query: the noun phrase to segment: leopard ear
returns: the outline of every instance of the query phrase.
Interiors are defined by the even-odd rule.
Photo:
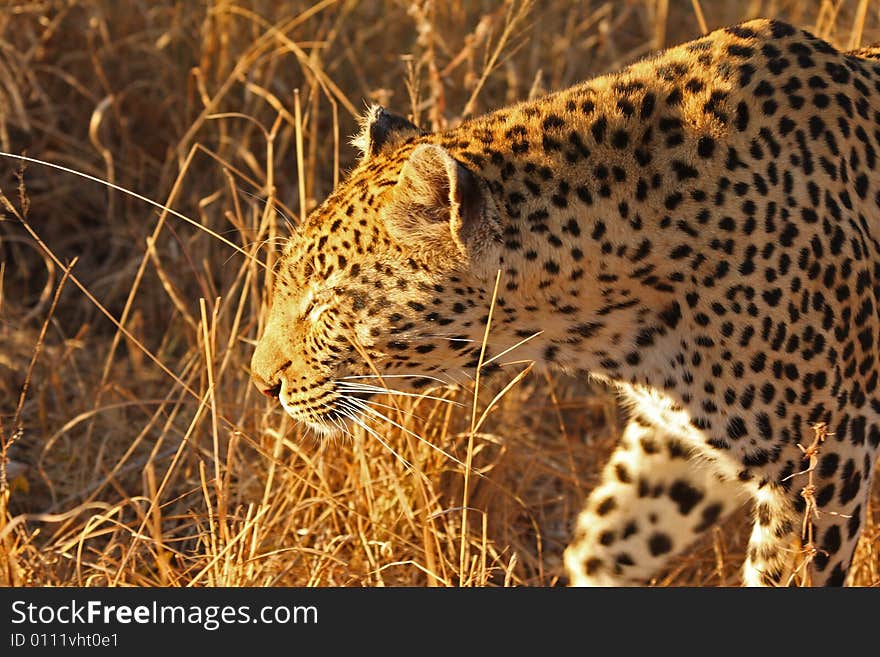
[[[361,160],[367,159],[379,153],[385,146],[410,136],[416,136],[424,134],[417,126],[402,116],[389,112],[379,105],[373,105],[360,120],[361,129],[358,135],[351,141],[361,152]]]
[[[394,239],[415,249],[458,258],[462,256],[472,259],[486,253],[488,248],[497,241],[497,222],[491,218],[489,198],[476,175],[456,160],[443,147],[433,144],[421,144],[415,148],[402,168],[390,202],[385,209],[386,224]]]

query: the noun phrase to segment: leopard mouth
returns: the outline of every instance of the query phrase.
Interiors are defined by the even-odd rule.
[[[371,391],[331,391],[331,398],[314,405],[292,403],[286,399],[280,384],[276,391],[266,391],[267,395],[274,392],[273,396],[277,398],[285,412],[298,423],[306,427],[321,437],[331,437],[337,435],[353,435],[351,430],[354,425],[363,425],[363,416],[370,414],[366,402],[379,393]]]
[[[383,379],[379,376],[362,375],[343,378],[329,383],[319,394],[308,399],[290,399],[284,382],[272,390],[266,390],[265,394],[276,397],[287,414],[296,421],[320,437],[342,435],[353,437],[356,426],[375,437],[378,423],[401,426],[387,416],[386,408],[397,408],[373,401],[374,397],[385,395],[408,398],[425,398],[450,403],[456,402],[426,394],[430,391],[410,392],[387,386],[381,380],[379,384],[363,383],[360,379]],[[430,385],[448,387],[451,383],[433,376],[396,375],[391,373],[388,378],[404,376],[409,379],[415,379],[420,385],[412,387],[423,389]]]

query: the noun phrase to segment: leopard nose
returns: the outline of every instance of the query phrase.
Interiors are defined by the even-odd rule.
[[[273,385],[264,379],[256,372],[252,371],[251,376],[253,383],[261,393],[271,398],[277,399],[281,391],[281,383]]]
[[[279,398],[282,386],[278,375],[279,369],[275,364],[275,360],[266,356],[267,351],[263,347],[263,343],[259,343],[251,362],[251,378],[254,384],[261,393],[271,398]]]
[[[261,393],[269,397],[278,399],[281,392],[281,378],[286,364],[283,357],[284,351],[283,346],[278,339],[278,329],[270,322],[263,335],[257,344],[251,360],[251,377],[254,384]]]
[[[271,398],[278,399],[281,389],[281,385],[280,383],[270,388],[265,388],[261,390],[263,394]]]

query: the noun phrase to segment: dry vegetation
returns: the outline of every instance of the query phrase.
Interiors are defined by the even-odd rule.
[[[545,2],[365,0],[284,1],[4,0],[0,13],[0,147],[84,172],[167,205],[174,213],[60,170],[0,158],[5,219],[0,222],[0,465],[0,585],[551,585],[562,582],[561,555],[574,518],[619,427],[613,398],[578,381],[529,376],[492,401],[497,390],[480,390],[477,431],[471,431],[471,392],[443,392],[463,408],[420,398],[389,413],[405,428],[375,424],[386,446],[368,433],[322,445],[306,435],[248,383],[248,362],[261,327],[262,291],[270,280],[277,245],[300,215],[325,196],[355,156],[347,141],[366,99],[414,113],[422,125],[436,129],[502,104],[573,83],[718,26],[761,15],[785,18],[845,47],[880,39],[880,2],[853,0]],[[736,584],[746,535],[743,516],[730,521],[676,562],[657,585]],[[852,577],[858,585],[880,585],[880,497],[876,493]],[[412,435],[422,436],[457,459],[452,460]],[[457,461],[473,462],[469,476]]]

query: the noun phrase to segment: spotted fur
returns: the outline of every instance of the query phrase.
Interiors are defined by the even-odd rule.
[[[644,583],[677,553],[740,504],[751,502],[755,520],[742,577],[747,585],[785,584],[794,565],[803,513],[806,461],[799,446],[812,442],[812,425],[824,421],[831,431],[814,474],[816,493],[814,584],[843,585],[861,529],[879,443],[878,340],[880,333],[880,65],[875,48],[842,54],[821,39],[780,22],[759,20],[718,31],[606,76],[430,134],[379,108],[370,113],[361,139],[362,161],[291,239],[280,264],[268,324],[253,358],[253,379],[294,417],[324,431],[357,411],[345,395],[367,397],[371,390],[353,388],[345,377],[371,374],[365,359],[384,374],[413,374],[410,390],[476,366],[498,271],[500,280],[487,357],[523,341],[514,354],[543,366],[588,373],[614,387],[632,405],[631,421],[578,522],[565,561],[573,584]]]

